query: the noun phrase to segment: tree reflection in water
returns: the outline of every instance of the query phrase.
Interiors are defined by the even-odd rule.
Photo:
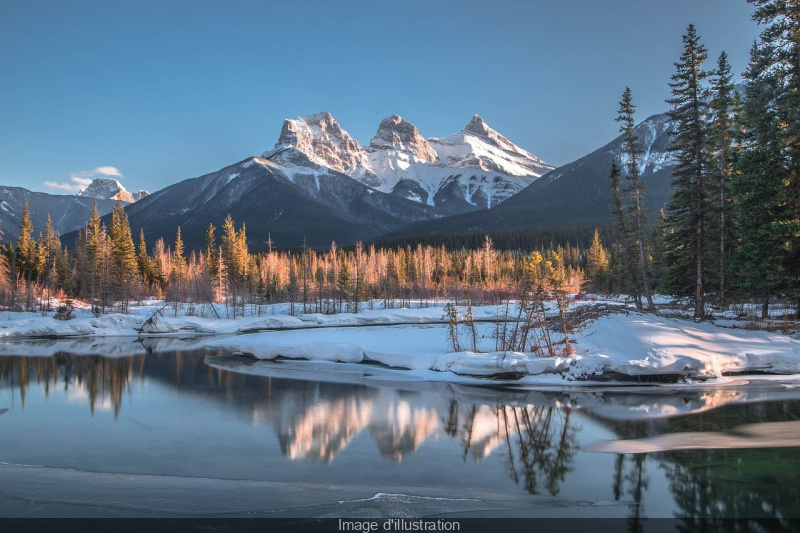
[[[45,397],[49,396],[54,388],[61,382],[65,394],[71,392],[86,396],[92,415],[98,406],[107,406],[114,409],[115,419],[119,417],[124,396],[129,390],[130,381],[135,369],[141,377],[145,356],[110,358],[95,356],[74,357],[64,354],[57,354],[52,357],[0,357],[0,383],[2,387],[10,389],[12,402],[18,394],[23,408],[30,383],[34,381],[43,387]]]
[[[649,485],[649,479],[645,472],[646,458],[645,454],[634,454],[629,457],[624,454],[618,454],[615,461],[613,487],[614,500],[629,499],[634,502],[630,510],[628,518],[628,530],[632,533],[639,533],[643,531],[645,516],[645,511],[642,501],[643,496]]]
[[[675,516],[681,519],[681,531],[713,530],[762,531],[798,531],[797,517],[800,513],[798,506],[800,499],[800,478],[797,474],[800,463],[800,456],[796,448],[770,449],[700,450],[690,452],[680,451],[664,453],[662,466],[679,510]],[[714,520],[731,516],[744,518],[737,523],[724,523]]]
[[[725,448],[722,441],[719,449],[672,450],[649,455],[664,473],[676,506],[675,517],[679,519],[679,530],[685,531],[799,531],[796,517],[800,515],[800,448],[775,448],[759,447],[759,442],[754,440],[751,448]],[[635,439],[658,435],[704,432],[735,433],[738,426],[768,421],[773,422],[800,420],[800,401],[790,400],[725,406],[695,414],[660,419],[657,424],[646,421],[623,421],[610,426],[621,439]],[[636,503],[647,489],[647,478],[642,476],[646,462],[644,454],[617,456],[614,471],[613,491],[615,499],[632,498]],[[630,517],[631,531],[641,531],[640,517],[644,516],[644,508],[639,504]],[[736,516],[736,521],[720,520]]]
[[[450,400],[446,416],[442,420],[445,433],[460,440],[463,451],[462,458],[465,462],[470,454],[478,462],[498,447],[503,455],[503,462],[507,473],[516,484],[521,485],[531,494],[537,495],[545,492],[551,495],[558,495],[560,484],[572,469],[577,449],[577,433],[579,429],[571,419],[572,412],[570,408],[560,409],[538,405],[520,407],[497,405],[493,410],[486,406],[468,405],[460,409],[457,400]],[[463,422],[459,425],[459,417],[463,417]]]
[[[377,443],[379,455],[396,463],[415,452],[428,440],[444,436],[454,444],[454,457],[479,462],[494,454],[510,480],[531,494],[558,495],[571,471],[578,478],[583,472],[574,472],[580,432],[573,410],[553,405],[583,405],[581,393],[540,393],[514,396],[514,392],[480,390],[480,394],[432,388],[413,392],[393,387],[265,377],[205,365],[203,351],[172,352],[111,358],[60,354],[50,357],[0,357],[0,398],[5,399],[2,408],[24,407],[35,386],[46,396],[62,392],[86,401],[91,414],[100,408],[113,410],[115,417],[135,398],[137,380],[149,379],[226,407],[228,413],[243,416],[245,420],[272,424],[287,458],[328,463],[357,436],[366,434]],[[756,441],[750,449],[668,451],[644,455],[617,455],[611,467],[613,499],[630,501],[629,530],[642,531],[645,514],[644,497],[650,490],[650,502],[661,495],[660,472],[664,473],[675,507],[675,517],[682,520],[686,531],[720,526],[715,517],[754,517],[739,530],[775,527],[792,530],[791,517],[800,516],[800,448],[761,448]],[[800,420],[800,401],[786,398],[749,404],[719,405],[710,410],[683,415],[621,420],[605,417],[584,406],[579,416],[614,432],[619,439],[638,439],[685,432],[729,432],[744,424]],[[591,398],[595,405],[616,407],[614,412],[635,410],[640,400],[658,411],[660,396],[651,394],[638,401],[635,395],[597,394]],[[780,521],[755,524],[761,517],[777,517]],[[675,403],[675,395],[663,395],[669,407]],[[11,391],[11,406],[5,404]]]

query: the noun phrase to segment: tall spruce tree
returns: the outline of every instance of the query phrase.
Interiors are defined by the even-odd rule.
[[[592,241],[590,246],[586,252],[586,272],[593,291],[603,291],[607,290],[607,277],[609,264],[607,252],[602,245],[598,229],[595,229]]]
[[[43,233],[40,234],[39,242],[37,246],[37,265],[36,269],[38,273],[40,282],[44,288],[48,291],[46,308],[49,309],[49,297],[51,293],[57,290],[59,283],[58,266],[61,256],[61,244],[58,232],[54,230],[50,213],[48,213]]]
[[[236,318],[239,286],[241,258],[238,235],[232,217],[228,214],[225,219],[222,226],[222,239],[220,268],[226,273],[227,289],[230,298],[226,298],[226,303],[233,302],[233,308],[234,318]]]
[[[733,224],[733,199],[731,191],[731,183],[738,147],[737,139],[738,135],[735,90],[732,80],[731,68],[726,53],[722,51],[711,81],[710,120],[708,136],[711,161],[708,172],[709,180],[710,200],[715,216],[709,218],[711,236],[715,238],[717,246],[709,246],[709,255],[716,257],[716,269],[709,263],[709,270],[716,274],[718,285],[718,299],[721,305],[725,306],[727,293],[727,271],[734,237]]]
[[[101,224],[101,219],[97,207],[96,199],[93,204],[93,209],[88,223],[85,229],[85,242],[88,267],[88,279],[86,285],[87,292],[91,295],[93,309],[95,309],[97,296],[100,291],[103,256],[103,241],[105,237]]]
[[[633,250],[633,238],[630,224],[625,212],[625,206],[623,200],[621,182],[622,172],[616,160],[612,160],[609,178],[611,183],[612,197],[612,214],[617,234],[617,246],[612,250],[614,259],[612,262],[616,288],[621,292],[631,294],[634,298],[638,309],[642,309],[640,288],[636,281],[636,262]]]
[[[182,298],[184,285],[187,272],[187,265],[184,253],[184,244],[182,238],[180,225],[177,230],[170,275],[170,290],[173,301],[175,317],[177,317],[179,302]]]
[[[645,216],[643,205],[644,199],[644,185],[641,180],[639,167],[642,153],[639,144],[639,139],[635,132],[635,122],[634,115],[636,107],[632,104],[632,93],[630,88],[626,88],[620,101],[617,121],[621,123],[620,129],[623,139],[622,149],[626,160],[626,185],[625,190],[628,194],[630,201],[628,209],[629,217],[630,237],[628,245],[633,248],[626,254],[631,257],[636,257],[638,265],[637,273],[638,285],[646,298],[648,310],[655,311],[652,294],[646,249]]]
[[[140,275],[146,288],[150,289],[155,282],[155,276],[153,270],[152,261],[148,255],[146,242],[143,228],[140,228],[139,240],[137,248],[137,254],[136,258],[137,266]]]
[[[132,238],[131,231],[127,215],[124,210],[121,200],[118,199],[116,204],[112,211],[112,218],[109,238],[111,246],[110,255],[110,275],[113,294],[120,299],[123,314],[127,312],[128,303],[132,285],[135,278],[137,264],[134,244]]]
[[[218,274],[217,248],[215,232],[216,228],[211,222],[205,234],[205,240],[204,244],[207,267],[209,272],[209,277],[214,280]]]
[[[20,233],[17,240],[16,253],[16,262],[18,271],[26,282],[30,283],[36,275],[36,243],[33,237],[33,225],[30,216],[27,199],[25,199],[22,216],[20,222]]]
[[[736,288],[742,295],[763,299],[762,316],[767,318],[769,298],[783,288],[785,277],[786,242],[774,223],[779,219],[785,179],[782,174],[783,144],[781,140],[781,124],[774,103],[780,90],[777,80],[769,74],[772,63],[772,52],[760,43],[754,43],[751,52],[749,67],[745,75],[747,81],[743,112],[746,125],[743,153],[737,163],[737,170],[732,185],[737,204],[738,232],[739,237],[730,272],[735,273]]]
[[[662,286],[665,291],[674,294],[692,294],[694,299],[694,318],[703,318],[705,314],[706,242],[706,226],[710,213],[707,177],[708,158],[706,118],[707,114],[706,91],[702,85],[708,74],[702,67],[707,58],[706,48],[702,45],[694,27],[691,23],[683,40],[684,50],[679,61],[675,63],[676,71],[670,84],[673,97],[667,101],[671,106],[670,117],[674,124],[670,150],[675,154],[676,165],[673,171],[673,184],[675,189],[667,209],[667,224],[669,229],[665,236],[664,266],[665,270]]]

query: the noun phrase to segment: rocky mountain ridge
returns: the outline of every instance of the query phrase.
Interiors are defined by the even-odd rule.
[[[318,177],[328,169],[344,174],[376,190],[398,196],[433,207],[443,215],[461,213],[494,206],[515,194],[553,168],[532,154],[514,144],[487,125],[480,116],[475,115],[461,132],[446,137],[425,139],[414,125],[396,114],[382,120],[375,135],[367,147],[363,147],[345,131],[329,112],[285,120],[278,141],[273,149],[264,152],[263,157],[273,162],[291,175],[314,175]]]

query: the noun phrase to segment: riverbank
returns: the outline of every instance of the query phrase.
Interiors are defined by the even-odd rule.
[[[44,356],[60,351],[72,352],[62,342],[73,341],[76,354],[127,354],[147,349],[141,339],[193,338],[192,345],[217,353],[244,354],[263,360],[282,358],[353,363],[371,363],[416,374],[414,379],[454,380],[458,377],[498,379],[546,384],[631,381],[680,382],[690,380],[707,380],[743,373],[800,374],[800,340],[780,333],[749,330],[747,321],[724,315],[718,323],[634,312],[618,299],[600,300],[596,297],[570,301],[567,311],[569,346],[567,350],[559,313],[553,304],[547,305],[535,332],[513,349],[502,343],[519,327],[514,304],[471,308],[472,322],[465,306],[456,306],[457,318],[451,324],[443,303],[416,302],[416,308],[382,309],[377,301],[359,313],[289,315],[289,304],[265,306],[248,315],[234,319],[216,318],[224,315],[225,307],[206,305],[172,307],[155,300],[131,306],[129,314],[92,315],[90,309],[76,309],[72,320],[56,320],[52,314],[0,313],[0,340],[6,341],[2,351]],[[120,337],[120,342],[95,342],[104,337]]]

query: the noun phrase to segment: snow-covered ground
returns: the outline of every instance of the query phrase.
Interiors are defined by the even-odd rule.
[[[308,313],[296,316],[289,316],[289,304],[280,304],[262,307],[259,314],[248,306],[245,315],[234,319],[224,318],[233,314],[222,305],[199,305],[191,307],[184,304],[175,312],[172,306],[164,306],[164,302],[153,300],[130,306],[128,314],[108,313],[95,318],[87,308],[75,309],[75,319],[62,321],[53,318],[53,311],[44,317],[40,313],[0,312],[0,339],[105,336],[141,336],[178,334],[213,335],[242,333],[260,329],[282,329],[386,324],[427,323],[443,322],[443,306],[417,307],[399,309],[366,309],[358,313],[343,313],[327,315],[316,313]],[[498,308],[494,306],[475,307],[475,320],[490,320],[497,316]],[[157,312],[154,321],[146,323]]]
[[[60,321],[33,313],[0,313],[0,340],[5,340],[0,353],[46,355],[58,352],[126,354],[143,350],[137,340],[158,337],[194,337],[193,346],[204,346],[213,351],[247,355],[266,360],[283,358],[352,363],[374,362],[403,372],[404,379],[452,381],[492,378],[528,383],[557,385],[615,380],[647,380],[654,375],[669,381],[707,380],[738,373],[800,374],[800,341],[781,334],[730,327],[731,319],[723,321],[725,326],[630,311],[601,316],[569,335],[573,353],[564,353],[563,335],[551,331],[557,355],[545,358],[531,352],[497,351],[498,318],[506,314],[505,306],[474,307],[479,350],[453,352],[442,304],[404,309],[381,309],[378,302],[373,302],[374,309],[357,313],[288,315],[288,305],[264,306],[258,311],[233,320],[215,317],[225,315],[225,306],[183,306],[176,312],[157,300],[130,306],[130,314],[107,314],[95,318],[88,309],[77,309],[74,320]],[[619,300],[592,297],[570,303],[571,309],[602,303],[623,308]],[[459,325],[461,348],[471,345],[465,326]],[[128,337],[130,341],[98,342],[100,337]],[[556,309],[549,307],[548,315],[556,315]],[[154,321],[147,321],[161,308]],[[65,341],[75,346],[65,348]]]
[[[461,376],[504,377],[511,375],[542,383],[560,383],[654,376],[670,376],[676,379],[708,379],[739,372],[764,372],[782,374],[800,373],[800,341],[779,334],[722,328],[709,323],[699,323],[644,314],[631,313],[602,316],[572,337],[573,354],[553,357],[538,357],[531,353],[493,351],[495,324],[477,325],[480,352],[449,352],[447,325],[378,327],[372,328],[337,328],[303,331],[301,335],[288,331],[260,333],[210,341],[208,347],[234,353],[251,355],[259,359],[292,358],[353,363],[367,361],[375,361],[391,367],[417,371],[446,372]]]

